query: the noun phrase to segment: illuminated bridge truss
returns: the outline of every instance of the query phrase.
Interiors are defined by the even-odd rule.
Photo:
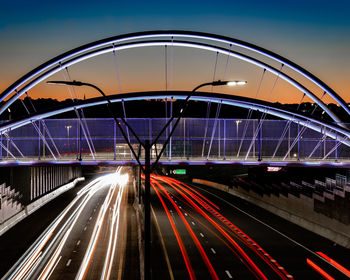
[[[186,161],[203,162],[210,161],[233,162],[253,162],[258,160],[273,162],[294,162],[298,160],[316,162],[344,161],[350,157],[350,149],[343,144],[339,145],[339,141],[333,139],[311,129],[306,129],[296,143],[294,142],[303,127],[297,123],[291,123],[285,136],[281,141],[279,133],[289,122],[285,120],[266,120],[260,130],[261,134],[254,139],[254,133],[260,121],[254,119],[246,120],[236,119],[201,119],[187,118],[181,120],[177,129],[161,160],[178,162]],[[127,145],[115,124],[114,119],[86,119],[87,124],[90,130],[91,140],[93,144],[95,153],[92,155],[86,141],[82,136],[78,119],[50,119],[45,121],[45,125],[51,133],[51,138],[47,138],[41,122],[37,121],[38,126],[42,132],[43,140],[30,123],[18,129],[8,132],[9,139],[2,137],[2,147],[0,157],[2,161],[10,161],[17,159],[21,161],[54,160],[52,155],[44,143],[44,139],[49,143],[54,141],[60,152],[56,155],[57,161],[74,161],[80,158],[80,151],[83,162],[104,161],[114,161],[123,162],[132,160],[131,154]],[[151,131],[159,130],[166,123],[166,119],[129,119],[130,123],[144,140],[157,136]],[[160,145],[152,148],[152,155],[155,159],[156,151],[162,149]],[[138,146],[136,139],[131,137],[131,141],[137,150]],[[246,127],[246,134],[244,138],[241,137]],[[204,137],[206,126],[207,128],[207,137]],[[275,150],[278,144],[280,149]],[[161,143],[165,139],[160,139]]]
[[[117,53],[131,49],[152,47],[191,48],[216,54],[213,79],[220,78],[216,71],[218,54],[227,57],[226,67],[230,58],[234,58],[255,66],[261,70],[262,75],[255,99],[225,94],[206,93],[202,91],[190,99],[209,103],[247,108],[248,119],[230,120],[219,119],[219,110],[215,119],[185,119],[181,121],[163,156],[163,160],[181,161],[185,160],[198,161],[217,160],[250,162],[255,161],[269,161],[286,162],[290,161],[321,162],[347,161],[349,157],[350,133],[345,121],[336,115],[322,99],[325,95],[344,110],[345,115],[350,115],[350,111],[345,101],[333,90],[322,81],[306,70],[294,63],[272,52],[254,45],[234,39],[210,34],[182,31],[153,31],[149,32],[129,34],[109,38],[88,44],[63,54],[43,64],[22,77],[6,89],[0,96],[1,105],[0,114],[4,113],[16,100],[29,94],[34,87],[48,80],[54,75],[62,71],[67,71],[66,79],[71,80],[68,69],[75,64],[102,54],[112,53],[115,59]],[[105,99],[94,98],[82,101],[74,100],[73,105],[56,109],[49,109],[43,113],[37,113],[26,108],[28,115],[13,121],[5,122],[0,126],[1,140],[1,159],[18,161],[41,160],[59,161],[80,159],[80,153],[83,161],[111,160],[122,161],[133,160],[130,153],[124,150],[126,146],[112,120],[94,120],[86,119],[83,112],[84,107],[105,104]],[[327,122],[299,111],[288,111],[266,100],[260,100],[258,94],[266,72],[276,75],[271,94],[279,80],[283,80],[298,90],[302,96],[301,103],[305,95],[333,121]],[[123,93],[109,97],[115,102],[125,102],[143,99],[185,99],[189,91],[168,91],[166,87],[162,92]],[[165,119],[146,119],[138,120],[128,119],[142,140],[154,137],[155,132],[161,130],[160,126],[165,124]],[[58,120],[45,119],[68,111],[76,111],[77,120]],[[251,111],[259,111],[261,118],[257,120],[251,119]],[[135,139],[124,126],[131,143],[136,144]],[[281,120],[268,120],[267,115],[273,115]],[[161,146],[167,135],[168,129],[159,141]],[[161,147],[155,146],[155,151]]]

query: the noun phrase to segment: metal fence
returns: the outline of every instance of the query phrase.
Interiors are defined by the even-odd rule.
[[[194,160],[248,160],[252,161],[261,160],[317,160],[336,161],[347,160],[350,155],[349,147],[339,142],[337,137],[331,138],[322,133],[303,127],[297,123],[281,120],[265,120],[259,129],[258,120],[232,119],[195,119],[189,118],[181,120],[163,155],[163,160],[187,159]],[[113,119],[87,119],[80,121],[76,119],[48,119],[35,122],[37,128],[31,124],[9,131],[1,135],[0,160],[31,160],[35,159],[46,160],[58,159],[57,160],[77,159],[81,156],[82,160],[128,160],[132,158],[129,149]],[[141,139],[154,139],[165,124],[167,119],[154,119],[139,118],[127,120]],[[160,137],[158,146],[153,148],[153,157],[159,151],[169,132],[169,129]],[[131,133],[124,127],[130,141],[136,149],[138,143]]]

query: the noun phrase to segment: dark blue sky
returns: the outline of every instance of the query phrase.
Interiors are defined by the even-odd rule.
[[[41,1],[37,0],[27,1],[21,0],[17,1],[1,0],[0,17],[0,90],[31,69],[54,56],[85,43],[106,37],[131,32],[161,29],[182,29],[208,32],[230,36],[253,43],[272,50],[296,62],[326,81],[342,95],[350,94],[350,85],[348,81],[350,74],[350,0],[318,1],[311,0],[301,1],[261,1],[257,0],[231,1],[104,1],[73,1],[61,0]]]

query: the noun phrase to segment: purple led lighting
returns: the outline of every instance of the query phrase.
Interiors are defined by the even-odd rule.
[[[348,138],[350,138],[350,132],[342,128],[338,127],[309,118],[308,118],[296,113],[291,113],[285,110],[264,105],[240,100],[234,100],[232,96],[230,99],[217,98],[197,95],[192,97],[192,100],[203,101],[209,101],[220,103],[220,102],[227,105],[240,107],[254,110],[258,110],[278,117],[298,123],[311,129],[318,132],[322,132],[322,127],[327,127],[326,135],[333,139],[337,139],[345,145],[350,146],[350,142],[346,139],[340,139],[339,134],[345,135]],[[82,108],[104,104],[107,101],[103,100],[80,105],[68,107],[27,118],[14,123],[5,125],[0,128],[0,132],[6,131],[9,129],[13,130],[29,123],[34,120],[38,120],[56,115],[65,112],[73,110],[76,108]],[[144,99],[144,95],[141,96],[123,97],[124,101],[130,101]],[[158,99],[168,97],[165,95],[151,95],[146,97],[149,99]],[[180,95],[172,94],[173,97],[177,99],[185,99],[186,95]],[[121,102],[121,97],[116,97],[120,99],[112,99],[111,102]]]

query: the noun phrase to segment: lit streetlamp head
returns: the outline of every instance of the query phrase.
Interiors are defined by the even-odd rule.
[[[247,84],[247,81],[230,81],[226,83],[226,85],[231,86],[238,86]]]
[[[206,84],[206,85],[219,86],[227,85],[228,86],[239,86],[247,84],[247,81],[226,81],[216,80],[218,81],[214,81]]]
[[[193,91],[195,91],[200,88],[204,86],[226,86],[224,85],[231,86],[237,86],[244,85],[248,82],[246,81],[226,81],[216,80],[216,81],[205,83],[202,84],[196,87]]]

